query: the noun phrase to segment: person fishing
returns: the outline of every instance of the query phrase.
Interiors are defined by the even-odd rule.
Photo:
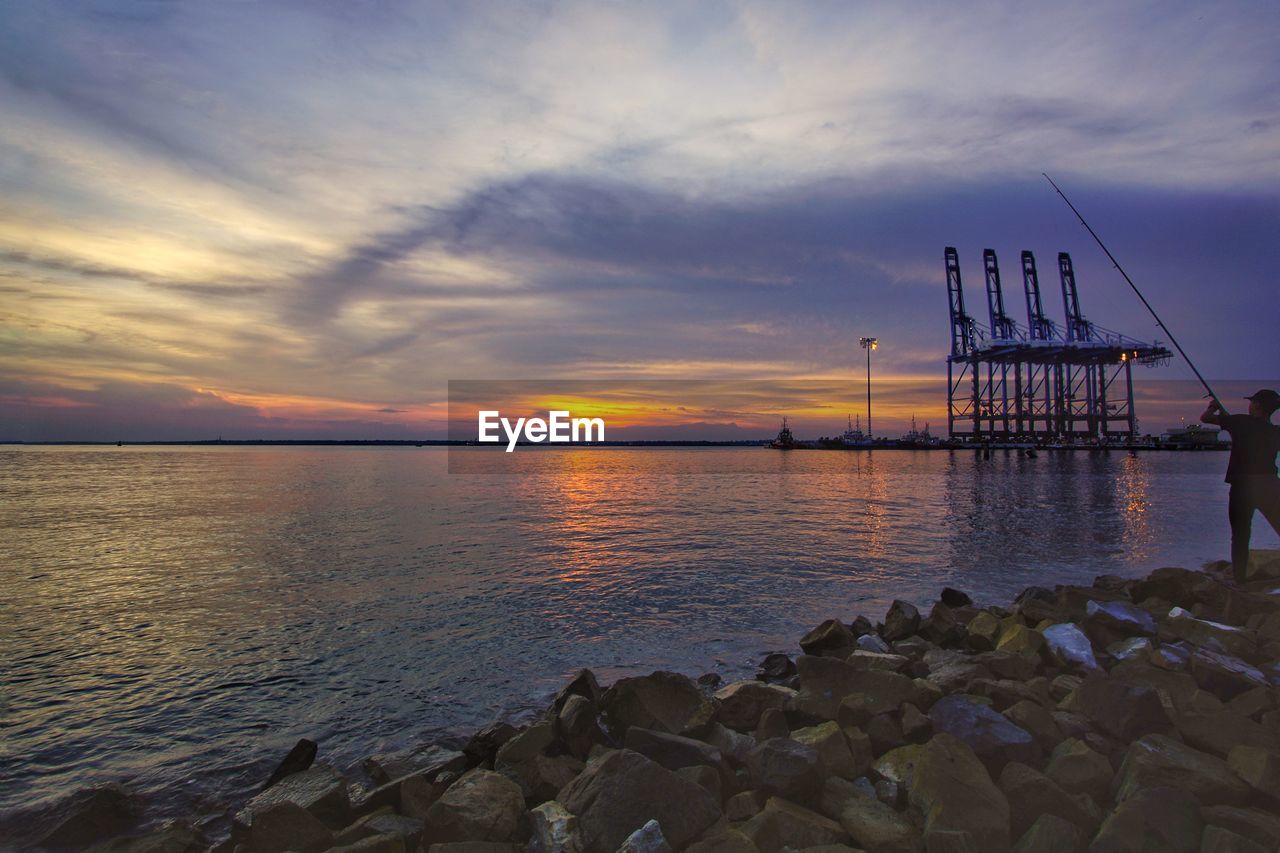
[[[1272,415],[1280,406],[1280,393],[1270,389],[1263,389],[1246,398],[1250,401],[1248,414],[1228,415],[1215,397],[1200,417],[1201,422],[1219,426],[1231,435],[1232,445],[1225,479],[1230,485],[1228,508],[1231,532],[1231,560],[1235,580],[1242,584],[1246,579],[1252,523],[1255,511],[1260,511],[1274,530],[1280,534],[1280,481],[1277,477],[1276,457],[1280,450],[1280,427],[1271,422]]]

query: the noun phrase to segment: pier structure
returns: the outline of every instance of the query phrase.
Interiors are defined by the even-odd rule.
[[[1173,353],[1158,341],[1148,344],[1098,326],[1083,316],[1070,255],[1062,251],[1057,258],[1066,321],[1061,327],[1045,313],[1034,255],[1029,250],[1021,253],[1023,287],[1027,306],[1026,327],[1016,322],[1006,309],[996,252],[987,248],[983,254],[988,324],[984,328],[966,308],[957,249],[946,247],[945,260],[952,338],[948,366],[948,427],[950,439],[1079,443],[1133,442],[1138,430],[1131,371],[1134,364],[1153,366],[1167,363]]]

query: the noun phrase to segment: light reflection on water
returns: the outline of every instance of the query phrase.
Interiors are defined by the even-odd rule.
[[[260,783],[272,761],[298,737],[316,737],[326,758],[346,767],[378,749],[406,746],[461,731],[540,701],[579,665],[608,677],[660,668],[743,676],[768,650],[793,650],[800,633],[828,616],[878,618],[894,596],[928,604],[945,584],[965,589],[981,601],[1005,601],[1028,583],[1087,582],[1100,573],[1135,574],[1168,563],[1192,566],[1226,554],[1223,454],[1042,453],[1036,460],[1000,451],[987,460],[966,452],[779,452],[762,449],[637,449],[477,451],[506,474],[449,474],[444,450],[405,448],[107,448],[25,448],[0,453],[0,525],[6,544],[2,573],[0,809],[12,809],[98,780],[125,779],[155,795],[163,811],[203,811]],[[1255,545],[1275,548],[1274,535],[1260,524]]]

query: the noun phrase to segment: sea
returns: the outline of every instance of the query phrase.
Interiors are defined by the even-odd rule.
[[[1228,555],[1226,454],[1211,452],[1042,451],[1034,459],[1017,451],[905,450],[779,451],[762,448],[525,448],[468,465],[493,449],[424,447],[59,446],[0,449],[0,827],[89,785],[118,781],[145,799],[149,820],[187,814],[216,823],[260,785],[299,737],[318,741],[320,758],[360,779],[362,759],[453,745],[487,722],[528,719],[577,668],[590,667],[603,682],[659,669],[747,678],[770,651],[798,653],[798,637],[826,618],[880,617],[895,597],[927,608],[946,585],[968,592],[979,604],[1007,603],[1028,584],[1088,583],[1101,574],[1136,576],[1165,565],[1193,567]],[[1273,530],[1258,520],[1254,547],[1280,547]]]

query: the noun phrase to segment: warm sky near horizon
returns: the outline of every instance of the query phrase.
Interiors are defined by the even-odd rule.
[[[448,380],[531,378],[849,381],[850,400],[862,395],[860,335],[877,335],[876,376],[884,379],[885,432],[901,429],[909,413],[945,421],[942,385],[948,341],[943,246],[958,246],[971,298],[981,304],[981,249],[999,251],[1013,316],[1023,315],[1017,253],[1036,251],[1052,317],[1062,318],[1053,269],[1057,251],[1072,252],[1087,318],[1140,339],[1165,338],[1039,173],[1051,173],[1100,232],[1207,376],[1275,386],[1280,375],[1280,8],[1273,2],[1030,3],[516,2],[64,2],[0,4],[0,440],[280,437],[396,438],[442,435]],[[1194,387],[1159,416],[1195,415]],[[1185,381],[1192,373],[1178,362],[1149,376]]]

